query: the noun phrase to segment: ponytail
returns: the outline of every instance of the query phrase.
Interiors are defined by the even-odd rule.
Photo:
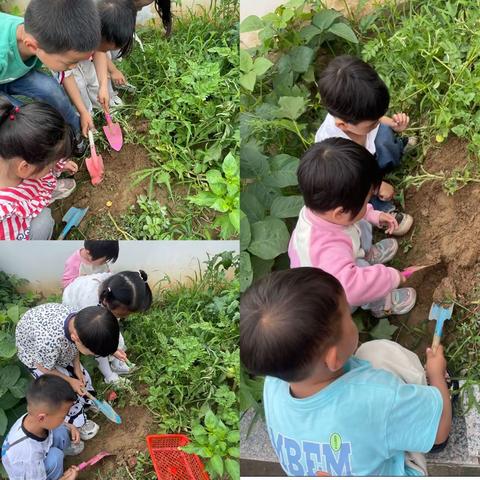
[[[166,35],[168,38],[171,34],[172,26],[171,3],[171,0],[155,0],[155,8],[157,12],[162,20],[163,25],[166,31]]]

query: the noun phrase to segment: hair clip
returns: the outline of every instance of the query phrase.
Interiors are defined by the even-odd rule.
[[[110,287],[107,287],[107,290],[110,294],[112,291]]]
[[[18,113],[20,109],[17,105],[17,107],[14,107],[13,111],[14,113],[10,114],[9,118],[11,119],[9,120],[14,120],[15,118],[14,112],[15,113]]]
[[[146,283],[147,281],[147,279],[143,277],[145,276],[143,275],[141,270],[139,270],[138,273],[142,281]]]

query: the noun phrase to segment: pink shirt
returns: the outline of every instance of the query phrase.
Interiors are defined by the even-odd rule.
[[[354,225],[347,227],[329,222],[317,216],[304,206],[299,215],[298,221],[291,238],[288,251],[291,268],[308,266],[320,268],[336,277],[344,288],[349,306],[360,306],[381,299],[398,286],[401,279],[399,270],[379,264],[366,267],[361,267],[356,264],[356,259],[362,257],[364,253],[359,244],[359,236]],[[379,226],[379,216],[381,212],[373,210],[373,208],[369,203],[364,219],[374,225]]]
[[[80,272],[80,264],[82,263],[82,259],[80,255],[80,249],[72,254],[66,261],[64,271],[62,278],[62,283],[64,288],[66,287],[78,277]]]

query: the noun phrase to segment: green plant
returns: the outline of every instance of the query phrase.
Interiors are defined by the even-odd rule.
[[[210,410],[205,415],[202,422],[197,423],[192,429],[191,433],[193,438],[191,443],[182,448],[185,452],[196,454],[206,460],[205,468],[212,478],[222,478],[225,474],[233,480],[238,480],[240,477],[240,468],[239,464],[240,450],[239,446],[240,438],[239,430],[230,428]]]

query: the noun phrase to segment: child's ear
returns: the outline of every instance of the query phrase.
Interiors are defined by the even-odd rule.
[[[75,329],[73,329],[72,333],[71,331],[71,336],[72,340],[76,343],[76,342],[80,342],[79,336],[78,335]]]
[[[37,415],[37,421],[42,422],[44,422],[47,416],[45,413],[40,413],[38,414]]]
[[[30,177],[35,173],[36,167],[32,165],[31,165],[24,160],[23,159],[19,161],[18,162],[16,166],[16,173],[19,178],[26,179]]]
[[[343,363],[339,357],[338,352],[337,346],[333,345],[327,349],[324,355],[324,360],[327,367],[331,372],[335,372],[339,370],[339,369],[343,367]]]
[[[37,41],[32,35],[28,34],[26,34],[23,40],[24,45],[29,49],[32,54],[33,56],[39,48],[38,42]]]
[[[335,123],[336,127],[344,131],[348,129],[348,124],[344,121],[338,118],[335,118]]]
[[[339,206],[332,210],[332,216],[334,221],[339,222],[343,220],[344,219],[345,211],[343,207]]]

